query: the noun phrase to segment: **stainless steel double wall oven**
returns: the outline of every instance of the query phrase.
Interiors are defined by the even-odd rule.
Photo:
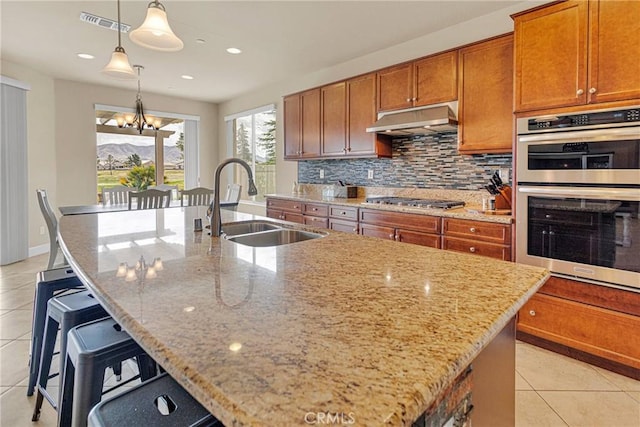
[[[555,275],[633,290],[640,293],[640,223],[638,217],[640,201],[640,105],[632,108],[601,110],[550,116],[521,118],[517,120],[516,172],[517,190],[516,261],[546,267]]]

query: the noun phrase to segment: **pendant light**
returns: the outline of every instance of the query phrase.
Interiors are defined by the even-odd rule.
[[[126,121],[117,120],[118,126],[121,127],[132,127],[137,129],[140,135],[146,129],[157,130],[158,126],[154,123],[154,119],[151,117],[146,117],[144,111],[141,96],[140,74],[140,70],[145,68],[141,65],[134,65],[133,67],[137,69],[138,85],[138,89],[136,97],[135,110],[135,116],[129,117]]]
[[[176,36],[169,25],[165,8],[159,1],[156,0],[149,3],[146,17],[142,25],[129,34],[130,39],[135,43],[144,47],[155,50],[169,52],[179,51],[183,48],[184,44],[181,39]]]
[[[121,44],[121,31],[120,6],[120,0],[117,0],[118,28],[118,45],[113,52],[109,63],[102,69],[102,73],[114,78],[123,79],[133,79],[137,77],[129,62],[128,56]]]

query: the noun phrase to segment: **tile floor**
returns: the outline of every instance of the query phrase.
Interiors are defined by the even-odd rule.
[[[527,344],[519,342],[516,347],[516,426],[521,427],[565,426],[578,427],[640,427],[640,382],[607,371]],[[26,397],[28,369],[27,363],[29,350],[34,282],[35,274],[46,267],[47,255],[42,255],[25,261],[0,268],[0,427],[23,427],[54,426],[56,422],[56,413],[45,401],[40,421],[34,423],[30,420],[36,396]],[[112,378],[107,383],[114,383]]]

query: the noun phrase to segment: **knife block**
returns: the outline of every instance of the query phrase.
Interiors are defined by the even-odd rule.
[[[501,194],[495,195],[495,206],[496,210],[501,209],[511,209],[512,197],[512,190],[510,186],[504,186],[501,190]]]

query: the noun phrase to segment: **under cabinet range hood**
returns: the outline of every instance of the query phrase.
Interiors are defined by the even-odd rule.
[[[450,105],[435,106],[385,113],[370,127],[365,130],[370,133],[378,133],[397,136],[416,135],[423,135],[456,132],[458,123],[455,115]]]

